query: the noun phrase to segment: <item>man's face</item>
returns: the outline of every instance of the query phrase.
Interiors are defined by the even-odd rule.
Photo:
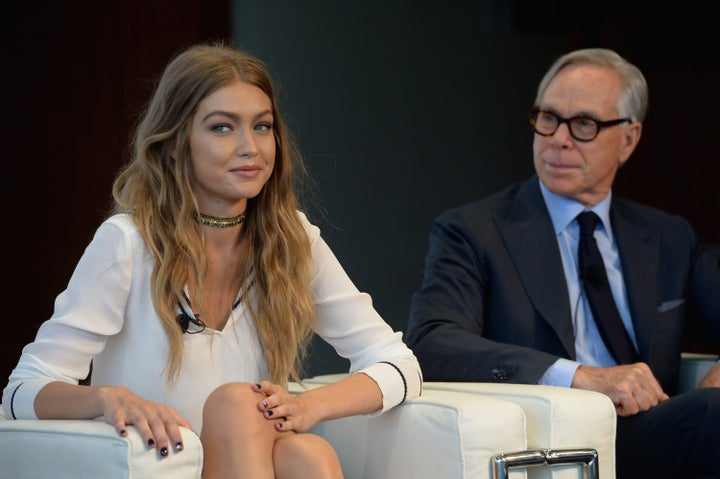
[[[546,137],[538,134],[534,134],[533,149],[534,166],[539,177],[549,190],[556,194],[574,199],[587,206],[593,206],[606,197],[619,167],[628,159],[639,140],[642,127],[640,123],[634,122],[602,128],[596,138],[588,142],[578,141],[571,136],[566,123],[561,124],[552,136]],[[620,77],[613,69],[594,65],[571,65],[560,70],[548,86],[543,96],[540,108],[564,118],[584,116],[603,121],[613,120],[619,118],[617,107],[621,91]]]

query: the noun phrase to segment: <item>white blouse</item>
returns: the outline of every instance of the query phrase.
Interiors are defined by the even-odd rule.
[[[124,385],[142,397],[173,407],[199,431],[202,425],[202,407],[210,392],[224,383],[238,381],[254,383],[269,378],[267,366],[250,316],[242,303],[232,312],[224,330],[218,331],[208,328],[198,334],[183,334],[185,350],[178,380],[169,387],[166,371],[169,341],[152,303],[150,281],[153,262],[131,218],[123,213],[111,217],[101,224],[78,263],[66,289],[57,297],[53,316],[41,325],[34,341],[26,346],[3,392],[2,402],[6,418],[22,419],[35,418],[34,401],[37,394],[48,383],[58,381],[76,384],[88,374],[92,360],[92,385]],[[350,372],[363,372],[375,380],[383,394],[383,412],[403,401],[420,395],[422,384],[420,367],[414,354],[402,341],[402,334],[394,331],[373,308],[370,296],[357,290],[314,225],[310,224],[304,214],[299,213],[310,239],[315,272],[312,284],[318,316],[316,332],[350,363]]]

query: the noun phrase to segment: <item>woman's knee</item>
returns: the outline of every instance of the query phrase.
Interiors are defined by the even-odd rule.
[[[328,479],[338,479],[343,477],[339,460],[335,450],[329,442],[322,437],[309,433],[304,433],[277,439],[273,453],[273,461],[278,479],[285,479],[305,477],[310,477]]]
[[[203,410],[203,420],[204,424],[211,424],[215,422],[225,424],[237,420],[247,423],[260,422],[264,419],[261,411],[258,406],[265,396],[262,393],[255,391],[252,384],[240,382],[235,382],[222,385],[215,389],[207,398]]]
[[[265,395],[256,391],[251,383],[228,383],[217,388],[207,397],[203,411],[203,423],[201,435],[205,456],[205,474],[209,477],[233,477],[267,477],[258,471],[273,470],[273,447],[279,434],[274,427],[274,421],[265,418],[259,406]]]

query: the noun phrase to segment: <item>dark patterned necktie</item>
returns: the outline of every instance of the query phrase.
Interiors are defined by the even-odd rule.
[[[619,365],[638,361],[638,355],[623,324],[615,303],[607,276],[602,257],[593,234],[599,218],[595,213],[589,211],[578,214],[577,219],[580,229],[580,235],[578,251],[579,274],[597,327],[608,349]]]

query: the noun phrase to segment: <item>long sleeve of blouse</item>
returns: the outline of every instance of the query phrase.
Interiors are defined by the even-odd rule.
[[[80,259],[66,289],[56,298],[53,315],[41,325],[34,341],[26,345],[3,393],[2,403],[6,417],[12,419],[35,418],[34,401],[39,391],[50,382],[59,381],[76,384],[87,376],[92,362],[92,384],[124,385],[149,400],[160,401],[178,409],[199,431],[202,406],[208,394],[219,385],[232,381],[256,382],[267,378],[267,368],[249,313],[243,306],[234,310],[225,329],[184,336],[185,352],[180,376],[173,387],[167,385],[164,375],[169,342],[151,301],[150,284],[153,262],[131,219],[127,215],[120,214],[107,219],[99,228]],[[395,332],[374,309],[370,296],[356,288],[320,234],[320,230],[299,213],[310,240],[315,272],[312,282],[318,316],[316,333],[331,345],[340,356],[349,359],[351,373],[364,372],[377,383],[383,394],[383,412],[406,400],[421,395],[422,375],[416,357],[404,343],[400,332]]]

